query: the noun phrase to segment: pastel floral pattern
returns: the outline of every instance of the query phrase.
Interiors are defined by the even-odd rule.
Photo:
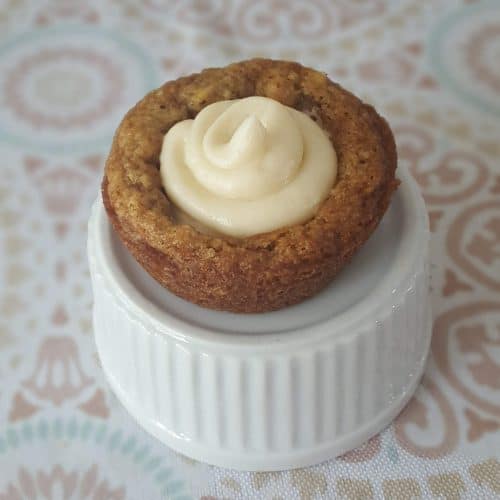
[[[498,227],[500,203],[492,200],[470,206],[460,212],[449,228],[446,240],[447,249],[452,260],[472,279],[492,290],[500,291],[500,256],[499,243],[500,239]]]
[[[136,100],[153,87],[155,80],[155,70],[148,55],[134,41],[122,38],[119,32],[105,29],[84,20],[80,22],[57,23],[53,26],[43,23],[44,28],[37,28],[30,32],[18,34],[0,45],[0,91],[4,99],[4,105],[0,110],[0,143],[22,144],[21,150],[43,152],[83,150],[88,154],[107,146],[117,122],[126,110],[127,104]],[[49,7],[45,12],[38,13],[38,20],[48,19],[52,14]],[[66,7],[71,12],[72,8],[68,3]]]
[[[24,386],[40,399],[47,399],[58,405],[68,398],[73,398],[78,395],[93,382],[92,378],[87,376],[83,370],[78,355],[76,346],[72,339],[64,337],[48,337],[39,349],[35,369],[31,377],[24,382]]]
[[[231,500],[365,498],[497,498],[500,494],[500,463],[496,453],[500,446],[500,174],[498,168],[500,145],[500,7],[498,1],[340,0],[254,0],[102,0],[0,0],[0,371],[0,500],[107,499]],[[253,56],[295,59],[324,71],[370,103],[387,118],[396,136],[400,166],[409,168],[425,196],[432,230],[430,271],[435,322],[431,356],[422,387],[388,430],[338,459],[296,472],[238,473],[214,468],[180,457],[139,431],[109,390],[102,375],[92,339],[91,296],[85,256],[86,223],[91,202],[97,197],[102,170],[113,132],[127,109],[164,80]]]
[[[107,480],[99,478],[98,467],[94,464],[88,470],[81,473],[77,471],[67,471],[60,465],[56,465],[49,471],[39,470],[31,472],[24,468],[20,468],[17,475],[17,482],[10,483],[5,493],[0,493],[0,500],[22,500],[30,498],[36,499],[43,495],[43,499],[52,500],[124,500],[126,490],[122,487],[111,488]]]
[[[436,27],[431,40],[433,50],[432,61],[441,81],[462,98],[464,102],[469,103],[487,113],[493,113],[498,116],[500,112],[498,97],[500,93],[500,73],[497,65],[492,62],[500,46],[500,10],[497,2],[478,2],[464,9],[452,12]],[[454,52],[454,56],[446,57]]]
[[[42,8],[38,13],[35,21],[37,25],[45,26],[54,22],[69,21],[77,20],[89,23],[96,23],[99,19],[99,13],[91,6],[78,1],[79,0],[59,0]]]
[[[164,451],[156,453],[151,447],[152,441],[145,435],[140,436],[89,418],[51,419],[36,417],[23,422],[5,427],[0,431],[0,500],[120,500],[142,498],[167,498],[171,500],[193,500],[186,492],[185,484],[176,470],[167,465]],[[41,460],[32,460],[33,454],[40,455]],[[59,453],[47,453],[47,450],[59,450]],[[134,484],[139,479],[141,488]]]
[[[76,406],[86,414],[106,418],[110,413],[102,389],[94,387],[94,379],[86,374],[81,363],[76,343],[71,337],[46,337],[38,349],[37,360],[33,372],[30,377],[23,382],[22,389],[15,393],[12,400],[9,416],[9,421],[15,421],[30,417],[42,408],[52,404],[58,407],[67,401],[80,403]],[[56,316],[65,313],[55,310]]]
[[[104,54],[83,48],[60,48],[58,49],[43,49],[21,60],[8,76],[5,83],[5,93],[8,104],[22,120],[26,120],[36,127],[49,127],[58,129],[87,126],[106,116],[122,100],[123,76],[120,68]],[[95,85],[87,72],[97,73],[105,85],[99,96],[91,96],[90,92]],[[27,84],[24,80],[34,78],[36,100],[26,98],[23,92]],[[36,106],[40,100],[40,106]]]

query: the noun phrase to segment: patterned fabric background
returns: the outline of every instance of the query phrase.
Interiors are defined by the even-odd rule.
[[[137,3],[132,0],[0,0],[0,374],[0,500],[48,499],[140,500],[179,499],[319,499],[500,498],[500,2],[455,0],[289,0],[146,0]],[[256,55],[295,59],[322,70],[372,104],[389,119],[397,138],[401,163],[408,165],[424,192],[432,225],[432,289],[435,319],[431,358],[422,384],[411,403],[388,429],[354,452],[312,468],[280,473],[239,473],[194,462],[173,453],[143,432],[114,398],[100,371],[91,330],[91,294],[86,258],[86,224],[91,203],[96,198],[104,161],[113,132],[124,112],[147,91],[176,76]]]

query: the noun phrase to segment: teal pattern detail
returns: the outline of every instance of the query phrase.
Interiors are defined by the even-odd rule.
[[[475,93],[463,87],[452,75],[447,66],[447,61],[446,54],[442,54],[442,45],[451,28],[459,22],[476,13],[493,8],[498,9],[498,15],[500,15],[500,5],[498,0],[487,0],[463,7],[454,11],[434,27],[429,39],[429,57],[431,66],[434,70],[439,80],[465,101],[473,105],[484,112],[500,116],[500,106],[495,106],[490,102],[485,100],[479,93]]]
[[[106,432],[107,431],[106,426],[105,424],[101,424],[97,429],[95,435],[95,441],[97,444],[101,444],[105,438]]]
[[[133,451],[134,447],[135,447],[136,443],[135,437],[131,436],[125,443],[122,448],[122,450],[121,450],[123,454],[127,454]]]
[[[109,434],[106,424],[96,426],[89,418],[82,421],[74,417],[66,419],[56,418],[49,421],[43,418],[30,420],[10,426],[0,436],[0,455],[11,449],[16,449],[25,444],[31,444],[37,440],[44,442],[52,438],[58,439],[65,437],[71,440],[84,439],[106,446],[111,453],[118,453],[125,457],[127,456],[136,463],[144,462],[143,467],[145,473],[150,474],[160,489],[161,494],[170,500],[193,500],[191,496],[187,494],[185,482],[174,475],[174,468],[162,465],[163,459],[159,456],[147,457],[151,454],[149,445],[144,445],[137,450],[135,454],[130,455],[133,449],[137,447],[137,439],[134,435],[124,436],[121,428]],[[105,439],[108,433],[110,438]]]
[[[17,448],[19,441],[18,435],[16,430],[12,429],[8,429],[6,434],[7,438],[7,442],[9,446],[13,448]]]
[[[155,470],[161,463],[161,458],[159,457],[153,457],[144,467],[144,468],[147,472],[151,472]]]
[[[46,421],[47,420],[41,419],[38,424],[38,434],[41,439],[46,439],[48,436],[48,425]]]
[[[73,418],[68,422],[67,429],[67,437],[70,439],[74,439],[77,433],[77,427],[76,420],[77,419]]]
[[[56,439],[61,439],[62,435],[62,422],[60,418],[58,418],[54,420],[53,425],[53,434]]]
[[[122,438],[122,434],[121,430],[118,430],[111,435],[109,439],[108,446],[108,447],[110,451],[114,451],[119,445]]]
[[[138,464],[144,460],[147,455],[149,451],[149,447],[146,445],[145,445],[135,453],[134,458],[134,462]]]
[[[390,445],[387,450],[387,454],[390,461],[395,464],[399,462],[399,455],[396,447],[391,445]]]
[[[23,426],[22,431],[21,430],[24,439],[29,443],[32,441],[33,437],[33,430],[31,426],[27,423],[26,422]]]
[[[183,482],[179,480],[176,480],[169,483],[165,490],[167,494],[173,495],[179,493],[180,491],[183,487]]]
[[[90,421],[86,421],[83,425],[80,430],[80,434],[81,438],[85,441],[88,439],[92,428],[92,424]]]
[[[157,482],[161,483],[168,479],[170,476],[172,472],[171,469],[167,468],[163,468],[156,474],[155,478],[157,481]]]

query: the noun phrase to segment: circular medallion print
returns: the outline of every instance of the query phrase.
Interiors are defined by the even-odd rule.
[[[0,88],[5,100],[0,110],[0,140],[43,151],[86,150],[107,146],[114,129],[127,109],[155,85],[153,65],[138,46],[114,33],[83,27],[73,27],[35,31],[12,40],[0,48]]]
[[[464,100],[487,112],[500,114],[500,5],[496,0],[466,7],[445,18],[443,22],[436,26],[430,45],[432,62],[439,78]]]
[[[39,418],[28,420],[21,424],[4,427],[0,435],[0,499],[11,500],[31,499],[58,500],[116,500],[153,499],[188,500],[192,498],[182,477],[178,476],[178,471],[168,460],[161,447],[154,449],[149,439],[145,440],[99,421],[91,419],[63,418]]]

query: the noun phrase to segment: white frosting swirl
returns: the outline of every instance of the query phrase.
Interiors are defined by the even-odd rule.
[[[320,204],[327,196],[335,180],[337,164],[335,151],[327,135],[309,116],[269,98],[255,96],[242,99],[217,102],[206,107],[192,120],[185,120],[174,125],[165,135],[160,160],[160,171],[163,185],[169,197],[178,208],[210,230],[235,237],[246,237],[303,222],[312,217]]]

